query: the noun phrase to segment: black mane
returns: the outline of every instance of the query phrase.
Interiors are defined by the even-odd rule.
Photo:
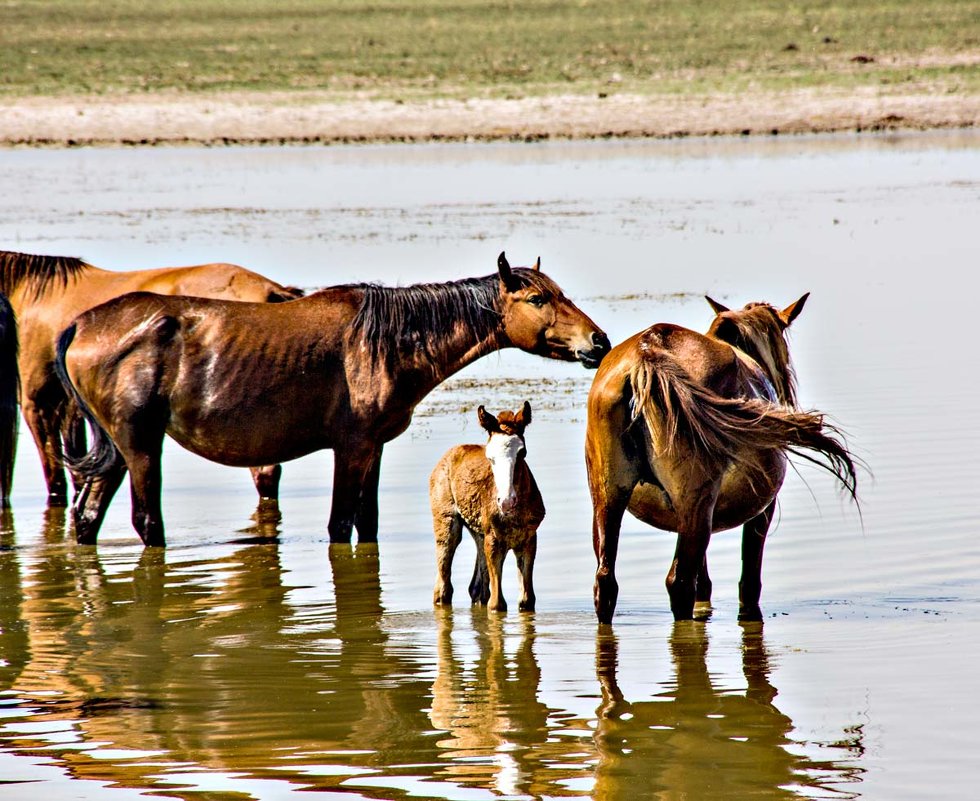
[[[8,295],[25,281],[34,296],[38,295],[52,283],[59,283],[63,289],[71,278],[91,265],[78,258],[72,257],[38,255],[0,250],[0,291]]]

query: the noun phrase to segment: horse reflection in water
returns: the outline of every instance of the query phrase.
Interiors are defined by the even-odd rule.
[[[617,684],[618,642],[611,630],[601,628],[596,638],[596,670],[602,696],[595,739],[599,754],[592,797],[600,801],[628,801],[641,798],[711,799],[722,798],[799,799],[799,788],[833,793],[833,798],[855,798],[840,786],[859,781],[863,770],[845,763],[864,752],[859,727],[832,747],[841,750],[839,762],[812,760],[794,753],[793,721],[773,704],[778,690],[770,682],[770,666],[761,622],[743,622],[741,638],[742,669],[747,686],[744,692],[716,689],[707,666],[708,630],[700,621],[678,621],[673,624],[669,644],[676,680],[654,700],[629,702]]]
[[[441,768],[435,778],[470,788],[483,788],[502,795],[558,794],[561,771],[547,765],[541,754],[549,737],[549,708],[538,699],[540,671],[534,652],[535,617],[522,615],[515,625],[508,626],[505,618],[487,613],[486,608],[473,607],[471,614],[462,616],[466,625],[455,628],[455,614],[450,606],[435,609],[437,628],[437,677],[432,686],[431,724],[449,735],[439,740]],[[472,631],[475,636],[476,657],[472,656],[473,641],[467,648],[457,645]]]
[[[216,559],[167,563],[172,556],[160,549],[146,549],[123,570],[91,549],[77,549],[65,544],[63,509],[19,576],[14,552],[0,552],[0,596],[4,601],[4,690],[12,688],[32,720],[74,731],[72,745],[60,750],[61,740],[20,734],[3,738],[4,750],[45,746],[45,753],[74,777],[169,793],[174,783],[194,785],[202,771],[220,775],[223,788],[234,793],[237,777],[250,777],[240,797],[250,797],[259,779],[281,787],[337,790],[342,782],[363,773],[411,762],[436,763],[439,754],[424,707],[431,680],[412,657],[412,647],[399,648],[383,626],[377,545],[331,545],[329,551],[335,593],[298,606],[290,602],[291,593],[304,590],[286,584],[276,545],[234,546]],[[99,758],[88,757],[77,744],[89,744]],[[141,752],[137,765],[125,754]]]

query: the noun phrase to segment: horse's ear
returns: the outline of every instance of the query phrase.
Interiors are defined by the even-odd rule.
[[[538,256],[534,265],[533,269],[536,271],[540,271],[541,267],[541,261],[540,256]]]
[[[795,302],[777,314],[785,327],[789,327],[802,310],[809,295],[808,291]]]
[[[498,257],[498,272],[503,286],[506,291],[515,291],[517,288],[515,279],[510,266],[503,250]]]
[[[729,308],[711,298],[710,296],[705,295],[705,298],[716,314],[719,315],[725,312],[729,311]]]
[[[521,431],[529,425],[532,418],[530,401],[525,401],[522,408],[515,416],[515,421],[520,429]]]
[[[486,411],[484,406],[480,405],[477,411],[478,419],[482,428],[490,434],[500,432],[499,423],[496,417],[492,414]]]

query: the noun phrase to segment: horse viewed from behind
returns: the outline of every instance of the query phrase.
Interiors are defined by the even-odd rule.
[[[72,508],[79,542],[94,542],[109,502],[128,467],[131,475],[134,526],[146,545],[164,545],[160,498],[160,454],[165,434],[198,455],[227,465],[250,466],[287,461],[321,449],[334,449],[333,497],[328,526],[331,542],[350,542],[355,526],[361,542],[377,541],[378,487],[383,446],[408,428],[416,405],[440,382],[483,355],[509,347],[594,368],[610,349],[608,337],[538,267],[512,269],[501,252],[496,273],[481,278],[397,288],[358,284],[327,288],[289,304],[254,304],[137,293],[120,298],[84,313],[59,338],[56,368],[93,428],[93,449],[73,466],[85,479]]]
[[[519,412],[503,411],[494,417],[481,404],[477,412],[480,425],[490,436],[486,445],[461,445],[451,448],[438,462],[430,477],[430,497],[436,546],[437,572],[434,599],[436,605],[449,605],[452,601],[451,565],[465,526],[473,536],[477,549],[476,569],[469,589],[472,602],[486,604],[494,611],[505,611],[507,606],[501,590],[502,568],[507,551],[514,551],[521,582],[520,611],[534,611],[535,601],[532,580],[538,529],[545,515],[545,507],[532,473],[526,462],[525,428],[531,423],[531,405],[526,400]]]
[[[20,400],[24,417],[37,445],[51,506],[67,504],[67,484],[63,466],[63,443],[78,454],[84,447],[84,428],[68,412],[66,395],[54,371],[56,337],[83,311],[127,292],[144,291],[170,295],[187,295],[243,301],[276,302],[302,297],[302,289],[284,286],[237,265],[220,263],[119,272],[98,268],[78,258],[0,251],[0,292],[6,294],[16,315],[20,348],[17,360],[21,387]],[[0,474],[12,474],[16,451],[16,441],[10,420],[0,420]],[[273,498],[278,497],[278,465],[252,472],[261,496]],[[9,402],[11,387],[1,385],[0,405]],[[9,480],[6,489],[0,488],[3,503],[9,500]],[[9,344],[5,345],[0,358],[10,359]]]
[[[640,332],[615,347],[598,370],[589,394],[586,440],[586,463],[593,508],[593,543],[597,560],[595,607],[599,622],[610,623],[618,596],[615,570],[621,522],[626,510],[653,527],[678,533],[675,554],[666,582],[675,619],[692,618],[696,601],[710,603],[711,584],[706,565],[706,551],[712,533],[742,525],[742,571],[739,586],[741,619],[760,619],[762,550],[791,452],[827,467],[851,497],[856,498],[855,463],[836,429],[819,413],[799,410],[785,333],[805,304],[808,294],[781,311],[766,303],[751,303],[736,312],[708,298],[716,315],[706,335],[663,322]]]

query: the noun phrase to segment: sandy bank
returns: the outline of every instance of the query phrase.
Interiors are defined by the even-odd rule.
[[[980,98],[967,95],[883,95],[868,91],[852,92],[798,91],[734,96],[646,96],[611,93],[606,97],[566,95],[517,99],[442,100],[403,102],[358,99],[341,101],[318,94],[244,93],[201,96],[174,95],[49,98],[32,98],[0,101],[0,146],[33,146],[343,142],[625,137],[655,137],[971,127],[980,125]]]

